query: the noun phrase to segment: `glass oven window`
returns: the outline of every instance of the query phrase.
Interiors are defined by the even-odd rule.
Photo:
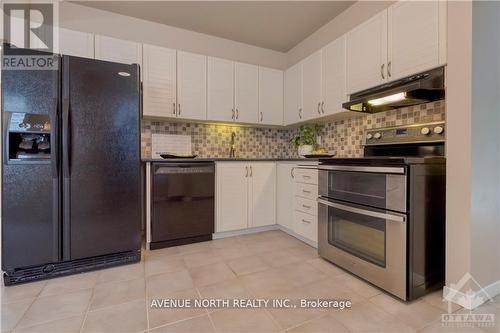
[[[357,202],[368,205],[380,207],[385,207],[386,199],[386,174],[382,174],[355,172],[331,171],[328,175],[328,196],[335,199]]]
[[[386,264],[386,221],[383,219],[346,211],[338,208],[328,207],[328,242],[332,245],[342,250],[358,257],[362,259],[385,268]]]

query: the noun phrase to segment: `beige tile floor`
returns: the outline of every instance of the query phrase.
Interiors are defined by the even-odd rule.
[[[280,231],[272,231],[152,251],[144,251],[144,257],[141,263],[12,287],[1,287],[2,318],[2,332],[174,332],[411,332],[500,332],[500,327],[484,329],[457,329],[443,328],[440,321],[441,314],[446,312],[446,304],[442,303],[440,291],[408,304],[398,301],[352,275],[318,257],[315,249]],[[192,299],[201,298],[256,298],[254,297],[299,299],[304,298],[350,299],[354,304],[350,310],[316,309],[158,309],[148,307],[152,298]],[[494,301],[475,311],[487,310],[500,318],[500,297]],[[464,311],[456,307],[453,311]]]

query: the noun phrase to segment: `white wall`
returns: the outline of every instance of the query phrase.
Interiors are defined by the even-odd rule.
[[[447,157],[446,240],[446,286],[457,282],[470,268],[470,256],[471,252],[470,235],[470,203],[471,144],[470,140],[471,134],[471,81],[472,65],[471,61],[472,47],[472,13],[470,3],[462,2],[448,4],[448,24],[447,49],[448,53],[447,66],[447,86],[446,147]]]
[[[498,257],[500,250],[500,223],[499,204],[500,160],[499,150],[500,144],[499,105],[499,33],[500,3],[495,1],[491,2],[480,1],[473,2],[472,13],[472,75],[471,160],[472,166],[471,181],[471,229],[472,235],[471,269],[484,287],[500,279],[500,268]]]
[[[60,26],[65,28],[136,41],[212,56],[280,69],[286,69],[286,54],[279,52],[208,35],[190,31],[161,24],[117,14],[62,1],[59,8],[60,16]]]
[[[499,29],[500,2],[449,2],[448,8],[447,129],[447,194],[446,285],[450,286],[458,282],[463,275],[468,272],[484,287],[491,287],[487,290],[492,294],[500,293],[500,225],[499,202],[500,169],[499,76],[500,45],[498,33]],[[473,290],[478,288],[472,285]]]

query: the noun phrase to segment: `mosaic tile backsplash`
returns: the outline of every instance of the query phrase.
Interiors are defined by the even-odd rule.
[[[236,157],[243,158],[297,158],[297,150],[290,145],[290,140],[297,132],[298,128],[266,128],[246,127],[216,124],[180,123],[142,120],[141,154],[143,159],[151,158],[151,133],[191,135],[192,139],[193,154],[203,157],[221,158],[229,156],[231,133],[235,132]],[[363,153],[362,145],[363,131],[369,129],[445,120],[445,100],[389,111],[325,123],[321,132],[322,146],[339,157],[361,157]]]

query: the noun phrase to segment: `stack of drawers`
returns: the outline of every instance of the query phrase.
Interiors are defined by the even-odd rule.
[[[295,184],[294,209],[294,231],[301,236],[317,244],[317,230],[318,224],[317,215],[318,205],[317,207],[318,187],[318,172],[317,168],[311,167],[296,167],[293,172]]]

